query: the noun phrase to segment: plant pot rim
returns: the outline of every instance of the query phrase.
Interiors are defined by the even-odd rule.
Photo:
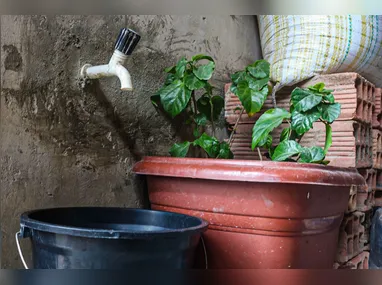
[[[137,174],[144,175],[186,178],[246,182],[280,183],[321,185],[332,186],[367,186],[363,177],[359,174],[355,168],[345,168],[312,164],[308,164],[288,162],[261,161],[249,160],[221,159],[191,158],[183,158],[152,156],[147,156],[133,166],[133,172]]]

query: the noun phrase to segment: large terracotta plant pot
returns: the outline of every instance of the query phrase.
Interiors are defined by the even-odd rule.
[[[204,237],[207,250],[208,266],[213,269],[244,268],[305,268],[328,269],[333,267],[336,250],[339,227],[348,203],[350,185],[364,185],[365,181],[355,170],[308,164],[234,160],[178,158],[160,157],[146,157],[134,167],[134,173],[147,175],[149,198],[153,209],[187,214],[203,218],[211,223]]]

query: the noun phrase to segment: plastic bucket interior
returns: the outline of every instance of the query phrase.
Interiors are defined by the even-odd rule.
[[[207,229],[208,223],[200,218],[168,212],[138,209],[94,207],[76,207],[72,208],[60,208],[36,210],[22,214],[20,224],[21,228],[19,238],[30,238],[32,245],[33,269],[122,269],[141,268],[187,269],[193,267],[195,251],[200,241],[201,234]]]

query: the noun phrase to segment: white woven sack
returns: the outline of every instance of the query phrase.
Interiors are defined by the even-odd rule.
[[[301,15],[278,16],[274,15],[260,15],[258,18],[262,49],[264,58],[271,63],[271,80],[277,84],[277,90],[284,86],[290,86],[319,74],[346,72],[357,72],[378,87],[382,87],[382,16],[367,16],[355,15],[347,16],[311,15],[307,16]]]

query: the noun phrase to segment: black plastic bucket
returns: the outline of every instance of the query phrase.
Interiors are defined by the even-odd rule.
[[[33,269],[123,269],[140,268],[187,269],[193,267],[195,251],[200,241],[201,234],[207,229],[208,223],[201,219],[191,216],[167,212],[138,209],[91,207],[80,207],[78,208],[57,208],[32,211],[22,214],[21,219],[21,230],[17,237],[25,238],[29,237],[32,243]],[[20,247],[18,248],[23,259]]]

